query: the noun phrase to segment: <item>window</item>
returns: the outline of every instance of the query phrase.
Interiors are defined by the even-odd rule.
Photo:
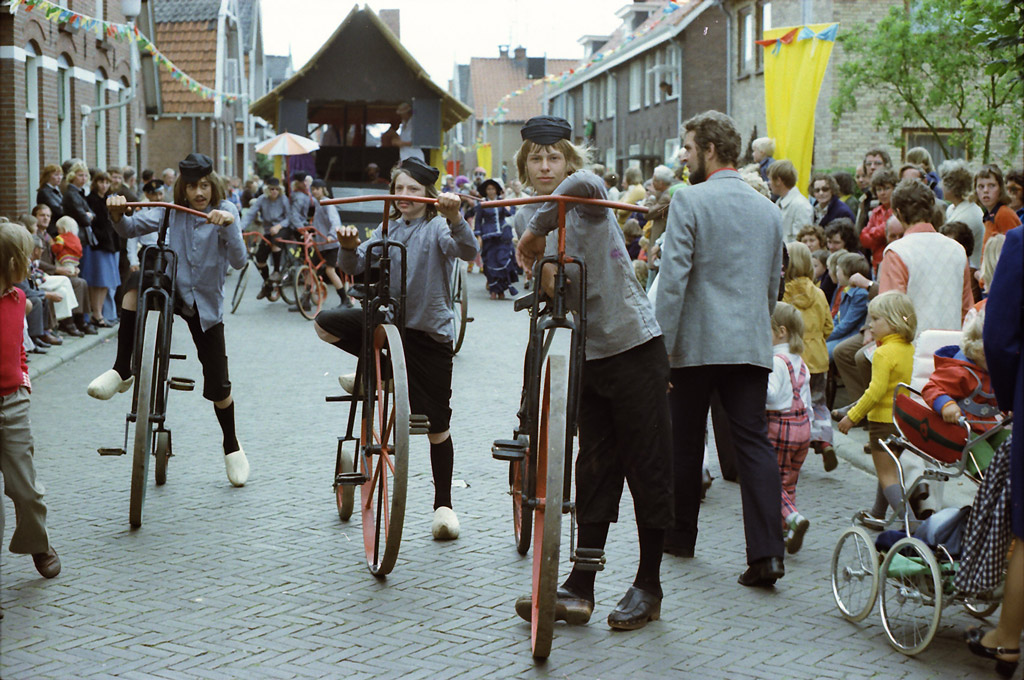
[[[593,91],[592,83],[589,81],[583,83],[582,90],[582,114],[584,121],[591,120],[593,117],[593,107],[592,103]]]
[[[738,17],[739,45],[738,74],[741,76],[749,74],[754,70],[756,61],[755,52],[755,20],[753,8],[748,6],[740,11]]]
[[[801,23],[806,24],[813,23],[812,0],[801,0]]]
[[[670,167],[676,166],[679,162],[678,153],[681,147],[681,141],[678,136],[666,139],[664,146],[664,163]]]
[[[34,189],[37,185],[41,170],[40,165],[39,112],[39,70],[41,66],[39,51],[31,43],[26,46],[25,79],[26,111],[25,110],[26,139],[28,155],[28,161],[26,169],[29,200],[28,205],[35,205]]]
[[[607,171],[615,173],[616,153],[615,149],[610,148],[605,150],[605,162],[604,164]]]
[[[607,83],[606,79],[602,78],[596,82],[597,97],[596,106],[596,119],[600,120],[605,118],[607,106],[606,102],[607,94]]]
[[[941,138],[943,143],[948,151],[950,156],[945,155],[938,141],[931,131],[924,129],[903,128],[903,135],[905,142],[903,148],[907,149],[919,146],[928,150],[936,167],[944,161],[950,159],[969,159],[966,149],[960,140],[970,132],[966,130],[946,129],[937,131],[937,135]]]
[[[226,61],[225,72],[225,91],[234,94],[240,93],[240,89],[238,75],[238,59],[229,57]]]
[[[630,168],[634,167],[639,168],[641,167],[641,162],[638,157],[641,152],[641,144],[630,144],[628,147],[628,156],[630,157],[628,161],[627,167]]]
[[[760,40],[764,38],[764,32],[772,28],[771,19],[772,3],[768,1],[759,2],[758,9],[760,14],[756,34],[756,40]],[[757,68],[759,72],[763,70],[763,65],[764,49],[755,45],[754,49],[756,58]]]
[[[129,164],[128,159],[128,144],[130,132],[128,122],[128,109],[131,104],[127,104],[118,108],[118,120],[117,143],[118,141],[117,162],[118,166],[123,167]],[[130,86],[126,79],[122,78],[121,83],[121,93],[128,93]]]
[[[58,146],[59,162],[73,157],[72,144],[72,107],[71,96],[72,92],[71,81],[71,61],[63,54],[58,57],[57,91],[58,135]]]
[[[761,3],[761,13],[762,17],[761,26],[761,36],[766,31],[772,28],[772,1],[765,1]]]
[[[670,44],[666,50],[666,65],[662,81],[668,84],[668,89],[665,93],[665,99],[670,100],[678,98],[681,85],[679,81],[680,69],[680,48],[674,44]]]
[[[644,106],[647,107],[651,106],[653,100],[653,94],[655,87],[655,81],[656,75],[654,71],[654,59],[652,53],[647,53],[644,58],[644,68],[646,84],[644,95]]]
[[[102,169],[107,167],[107,129],[106,110],[92,112],[95,129],[95,166]],[[98,69],[95,74],[95,107],[106,105],[106,89],[107,85],[106,74],[102,69]]]
[[[610,73],[607,76],[606,110],[605,114],[607,118],[614,118],[616,114],[616,80],[614,74]]]
[[[629,111],[637,111],[641,106],[643,71],[643,65],[641,59],[635,59],[630,63],[629,82]]]
[[[575,121],[575,96],[571,94],[566,94],[566,119],[574,129],[578,128]]]

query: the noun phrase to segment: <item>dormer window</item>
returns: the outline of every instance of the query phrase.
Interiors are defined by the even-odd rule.
[[[630,32],[637,30],[653,13],[661,9],[662,3],[656,2],[645,2],[641,0],[636,1],[623,7],[616,12],[616,16],[623,20],[624,27]]]

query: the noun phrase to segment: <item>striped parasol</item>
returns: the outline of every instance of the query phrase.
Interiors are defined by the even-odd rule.
[[[256,148],[256,152],[269,156],[285,156],[298,155],[310,153],[319,149],[319,144],[312,140],[286,131],[274,137]]]

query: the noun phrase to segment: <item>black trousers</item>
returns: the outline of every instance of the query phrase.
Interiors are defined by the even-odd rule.
[[[424,331],[407,328],[403,340],[408,380],[410,408],[412,413],[427,415],[430,425],[427,431],[432,434],[441,434],[449,429],[452,412],[450,407],[453,360],[454,354],[452,344],[439,342]],[[327,332],[339,338],[338,347],[357,357],[361,354],[363,334],[363,310],[357,307],[324,310],[316,317],[316,323]]]
[[[624,483],[628,483],[633,500],[637,525],[644,528],[671,529],[673,525],[673,502],[671,428],[667,396],[668,380],[668,361],[663,339],[659,337],[614,356],[584,362],[579,409],[579,454],[575,465],[576,508],[580,524],[616,522]]]
[[[777,458],[768,440],[765,400],[769,370],[751,365],[712,365],[671,369],[673,389],[668,397],[672,412],[676,523],[666,541],[681,546],[693,546],[697,538],[700,506],[701,474],[707,416],[712,394],[716,390],[729,423],[735,452],[735,462],[741,488],[742,507],[748,564],[767,556],[783,556],[783,539],[779,513],[781,498],[781,484]]]

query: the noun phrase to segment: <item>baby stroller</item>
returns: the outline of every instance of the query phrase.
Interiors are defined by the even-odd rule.
[[[984,619],[995,611],[1002,600],[1002,587],[974,598],[957,592],[953,582],[959,567],[960,541],[968,509],[943,509],[922,522],[910,518],[909,501],[918,486],[928,481],[938,484],[963,475],[980,484],[986,461],[975,452],[984,445],[1006,439],[1012,421],[1008,416],[983,433],[973,433],[969,422],[962,418],[958,424],[945,423],[910,386],[900,383],[894,395],[893,419],[899,433],[882,443],[886,451],[896,461],[904,494],[901,506],[884,523],[893,530],[884,531],[875,538],[859,525],[843,531],[832,554],[831,579],[834,600],[844,618],[857,623],[869,615],[879,599],[882,623],[891,645],[904,654],[915,655],[927,648],[938,629],[943,607],[962,604],[971,615]],[[913,453],[927,464],[923,472],[908,486],[904,477],[904,468],[895,452],[897,448]]]

